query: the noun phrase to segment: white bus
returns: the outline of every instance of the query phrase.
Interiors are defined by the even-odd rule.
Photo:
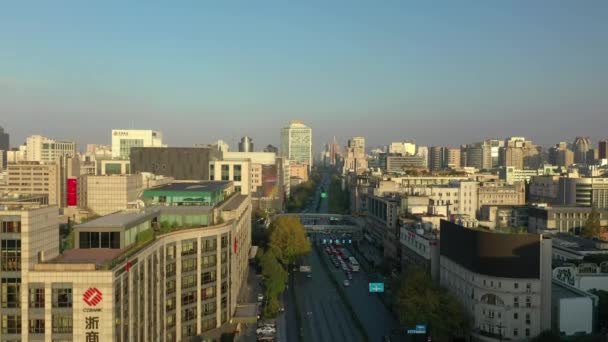
[[[349,261],[353,272],[359,272],[360,268],[360,266],[358,262],[355,257],[351,256],[350,258],[349,256]]]

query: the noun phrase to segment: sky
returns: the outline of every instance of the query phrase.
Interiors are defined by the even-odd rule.
[[[412,138],[422,145],[457,145],[492,137],[527,136],[544,147],[582,134],[595,140],[608,137],[608,1],[497,1],[275,1],[0,1],[0,126],[10,133],[12,146],[22,143],[29,134],[40,134],[60,139],[76,140],[81,147],[88,143],[110,143],[110,130],[114,128],[161,129],[166,143],[177,147],[224,139],[236,150],[236,143],[243,134],[253,137],[256,150],[270,143],[278,146],[280,129],[291,119],[303,119],[313,130],[314,145],[319,149],[335,135],[343,145],[349,136],[366,136],[369,147]]]

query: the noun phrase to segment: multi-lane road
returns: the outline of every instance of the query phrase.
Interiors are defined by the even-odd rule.
[[[305,260],[312,267],[312,277],[308,278],[306,274],[295,272],[292,285],[297,293],[298,307],[301,318],[301,331],[304,341],[366,341],[358,329],[346,305],[338,294],[337,289],[329,277],[334,277],[341,287],[345,276],[343,271],[330,266],[330,275],[326,272],[321,263],[329,260],[323,251],[321,259],[314,250]],[[377,296],[368,292],[368,284],[369,280],[363,272],[353,273],[353,278],[349,287],[345,287],[346,296],[358,318],[362,323],[367,334],[371,341],[380,341],[398,326],[396,321]],[[317,201],[321,201],[318,213],[328,213],[328,199],[331,195],[329,192],[327,198],[321,199],[319,195],[308,208],[309,212],[316,211]],[[295,319],[288,319],[288,336],[297,336],[298,332]],[[326,174],[321,183],[326,192],[329,188],[329,178]],[[295,305],[291,305],[288,309],[295,310]]]

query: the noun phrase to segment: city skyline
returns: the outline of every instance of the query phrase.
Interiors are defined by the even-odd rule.
[[[585,5],[542,1],[526,6],[472,2],[472,6],[455,5],[353,4],[349,6],[301,4],[296,8],[282,4],[232,7],[224,4],[212,8],[197,4],[179,8],[159,5],[142,8],[127,5],[66,3],[62,4],[11,4],[0,16],[0,57],[3,61],[0,71],[0,125],[13,134],[13,141],[23,141],[30,133],[73,139],[82,144],[108,142],[107,132],[114,128],[150,128],[164,131],[168,145],[183,146],[224,139],[233,144],[243,135],[250,135],[262,146],[278,143],[280,128],[291,118],[301,119],[314,129],[315,150],[336,134],[342,139],[365,134],[370,147],[408,138],[426,145],[458,145],[492,137],[527,136],[544,147],[582,135],[595,141],[605,137],[608,101],[601,91],[607,88],[608,58],[608,4],[592,0]],[[83,132],[93,118],[95,130]],[[236,131],[233,124],[248,128]]]

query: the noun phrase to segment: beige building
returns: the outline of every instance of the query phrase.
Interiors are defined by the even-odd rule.
[[[72,141],[61,141],[38,135],[28,136],[26,143],[26,160],[31,161],[50,162],[57,161],[63,157],[76,157],[76,143]]]
[[[522,182],[516,182],[512,184],[508,184],[502,181],[497,182],[486,182],[480,183],[478,193],[478,209],[484,205],[523,205],[526,203],[525,192],[525,184]]]
[[[118,211],[127,209],[129,203],[134,203],[139,197],[143,188],[142,179],[142,175],[128,175],[84,176],[80,178],[81,183],[79,187],[80,196],[79,207],[88,209],[93,214],[101,216],[109,214]]]
[[[459,148],[446,148],[446,166],[451,169],[458,169],[462,166],[461,163],[461,152]]]
[[[197,335],[209,336],[209,332],[231,321],[236,310],[238,292],[246,278],[251,241],[250,224],[251,207],[249,197],[235,193],[231,182],[198,183],[191,189],[201,196],[213,198],[211,206],[192,206],[188,207],[158,206],[140,211],[125,211],[102,217],[75,227],[75,247],[59,254],[57,208],[24,209],[20,207],[0,210],[0,220],[5,238],[20,233],[20,239],[13,239],[3,258],[3,299],[1,340],[6,341],[186,341]],[[166,196],[180,198],[179,194],[168,191]]]
[[[595,206],[598,208],[608,208],[608,178],[590,178],[568,177],[561,177],[559,181],[558,190],[558,204],[589,206]]]
[[[542,203],[547,203],[552,204],[557,202],[558,191],[559,185],[560,176],[542,175],[544,176],[532,176],[530,180],[529,187],[529,202]]]
[[[308,181],[309,171],[308,165],[304,163],[289,162],[289,174],[290,178],[299,178],[303,181]]]
[[[210,173],[210,180],[223,181],[233,181],[236,191],[244,195],[249,195],[251,192],[251,163],[250,159],[233,159],[231,160],[221,160],[209,161]]]
[[[61,172],[59,163],[22,162],[7,165],[7,180],[6,185],[0,187],[2,190],[11,194],[26,195],[34,195],[41,194],[48,195],[49,205],[61,206],[62,202],[62,191]]]

